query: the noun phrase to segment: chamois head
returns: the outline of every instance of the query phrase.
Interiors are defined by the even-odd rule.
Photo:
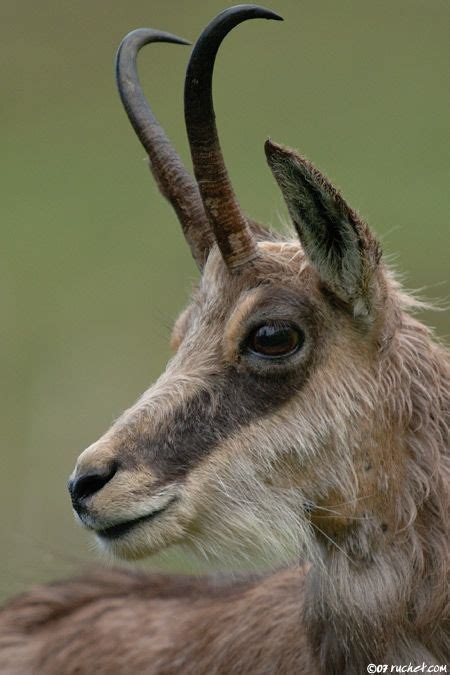
[[[268,140],[265,147],[268,162],[289,209],[297,236],[283,237],[250,220],[241,209],[233,191],[220,150],[211,95],[213,65],[221,41],[233,27],[250,18],[281,19],[275,13],[249,4],[223,11],[206,28],[195,45],[186,74],[185,117],[196,180],[186,171],[145,99],[136,72],[136,55],[143,45],[154,42],[186,43],[173,35],[149,29],[136,30],[125,37],[117,54],[117,78],[120,94],[131,123],[149,155],[151,169],[161,191],[174,207],[202,276],[191,301],[174,326],[172,341],[175,353],[162,377],[95,443],[82,453],[69,483],[74,508],[83,525],[94,531],[101,546],[122,557],[141,557],[178,542],[211,558],[232,554],[249,558],[286,560],[325,545],[331,537],[340,547],[354,547],[353,555],[365,556],[389,533],[391,524],[398,518],[391,479],[393,462],[398,464],[398,481],[402,479],[401,449],[391,452],[403,415],[387,398],[386,377],[395,389],[395,377],[385,373],[384,356],[401,320],[403,297],[381,263],[379,246],[371,231],[324,176],[296,152]]]

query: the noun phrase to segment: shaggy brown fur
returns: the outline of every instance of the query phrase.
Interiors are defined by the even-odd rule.
[[[27,597],[15,600],[10,607],[10,619],[14,617],[10,641],[11,658],[2,661],[2,673],[45,673],[49,675],[88,673],[108,674],[153,673],[184,673],[191,675],[222,673],[311,673],[306,639],[302,634],[302,594],[303,576],[300,570],[283,572],[263,581],[251,580],[230,585],[215,581],[170,577],[149,576],[116,570],[38,589]]]
[[[231,580],[158,576],[118,570],[100,571],[79,579],[37,588],[10,602],[0,613],[0,670],[7,675],[111,674],[182,675],[276,674],[281,675],[362,675],[370,664],[429,666],[446,664],[450,650],[448,587],[450,373],[448,354],[409,312],[421,305],[403,293],[383,263],[376,237],[323,175],[296,152],[268,141],[266,156],[287,204],[300,241],[280,238],[240,216],[222,241],[217,232],[221,214],[215,213],[211,231],[219,244],[196,252],[203,274],[191,302],[176,324],[172,342],[176,352],[163,375],[100,439],[81,454],[69,485],[76,515],[106,551],[124,558],[139,558],[177,543],[188,552],[227,564],[226,555],[283,570],[265,577]],[[246,18],[268,16],[266,11],[239,7],[221,14],[208,28],[218,50],[217,36]],[[235,266],[244,239],[251,244],[251,262]],[[217,203],[233,201],[236,208],[227,186]],[[132,62],[132,97],[139,91]],[[253,341],[261,329],[268,343]],[[209,93],[211,132],[216,134]],[[156,35],[145,30],[145,42]]]
[[[446,351],[433,343],[428,330],[401,309],[412,302],[389,280],[389,307],[375,352],[376,358],[366,394],[376,387],[378,406],[369,400],[362,404],[366,414],[359,417],[363,434],[370,428],[371,436],[353,450],[352,471],[359,489],[354,499],[345,490],[345,466],[331,468],[338,486],[321,497],[316,493],[307,510],[322,553],[309,571],[299,566],[264,578],[226,582],[210,578],[194,579],[144,575],[128,571],[100,571],[85,578],[38,588],[10,602],[0,615],[0,648],[2,671],[9,674],[104,673],[309,673],[356,674],[364,672],[368,663],[412,664],[445,664],[449,655],[448,588],[448,445],[450,398],[450,378]],[[300,473],[294,457],[289,462],[280,460],[265,483],[268,491],[285,486],[287,477],[301,489],[311,479],[317,480],[317,468],[305,466]],[[335,367],[330,382],[343,382]]]

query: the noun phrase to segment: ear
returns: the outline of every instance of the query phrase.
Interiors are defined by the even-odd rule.
[[[346,203],[338,192],[325,177],[312,164],[292,150],[267,140],[265,147],[268,163],[282,192],[294,224],[306,254],[318,272],[322,281],[338,298],[351,305],[354,315],[359,316],[370,314],[374,299],[376,280],[381,254],[379,245],[367,226]]]

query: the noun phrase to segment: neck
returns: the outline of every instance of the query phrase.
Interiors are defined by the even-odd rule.
[[[313,649],[328,673],[351,674],[365,672],[368,663],[446,663],[445,652],[450,637],[445,628],[446,606],[446,576],[443,555],[438,549],[443,543],[429,541],[436,534],[431,532],[425,540],[421,537],[426,531],[420,527],[418,518],[417,526],[402,538],[398,536],[382,551],[378,551],[370,561],[353,561],[343,551],[327,552],[324,565],[310,570],[306,584],[305,619]]]
[[[431,342],[425,328],[411,319],[406,319],[380,370],[380,384],[385,407],[374,428],[390,430],[381,440],[374,431],[370,442],[378,446],[374,455],[383,458],[367,466],[377,474],[376,481],[365,478],[361,481],[362,492],[368,495],[368,480],[373,499],[357,510],[358,516],[351,522],[331,522],[327,532],[321,524],[324,536],[322,543],[323,563],[311,569],[307,580],[305,618],[313,648],[327,673],[351,674],[365,672],[368,663],[445,664],[449,640],[447,592],[448,584],[448,442],[450,399],[450,374],[446,353]]]

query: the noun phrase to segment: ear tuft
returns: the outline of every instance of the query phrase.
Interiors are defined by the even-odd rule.
[[[359,315],[369,314],[371,310],[375,272],[379,265],[381,254],[379,244],[367,226],[347,204],[334,186],[308,161],[293,150],[274,143],[269,138],[265,145],[266,156],[270,167],[282,192],[292,219],[304,249],[311,262],[316,268],[322,280],[339,298],[352,305],[354,314]]]

